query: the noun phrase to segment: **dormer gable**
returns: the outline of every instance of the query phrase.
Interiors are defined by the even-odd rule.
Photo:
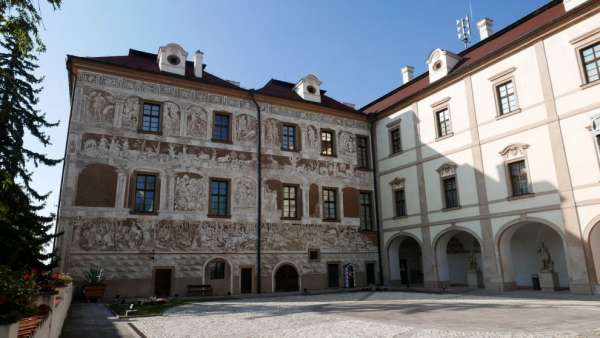
[[[427,62],[429,73],[429,82],[432,83],[444,77],[449,74],[454,67],[460,60],[460,56],[446,50],[438,48],[432,52],[427,60]]]
[[[179,45],[175,43],[170,43],[166,45],[159,48],[158,55],[157,59],[160,71],[172,73],[184,76],[185,74],[186,61],[188,53]]]
[[[320,86],[322,83],[315,75],[309,74],[304,77],[295,85],[293,89],[301,98],[305,100],[314,102],[321,103],[321,97]]]

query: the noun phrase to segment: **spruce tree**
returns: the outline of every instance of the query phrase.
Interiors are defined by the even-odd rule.
[[[51,267],[57,263],[54,253],[43,253],[44,246],[58,235],[50,234],[54,215],[47,216],[39,215],[49,194],[39,194],[31,185],[32,172],[27,169],[28,162],[36,167],[44,165],[52,166],[60,163],[61,159],[50,159],[46,155],[33,150],[24,144],[24,135],[29,134],[45,146],[50,144],[49,136],[45,134],[44,129],[59,124],[47,122],[45,115],[37,107],[42,78],[35,75],[37,58],[35,54],[43,52],[45,48],[38,34],[41,17],[30,0],[0,0],[0,265],[7,265],[14,269]],[[56,9],[60,4],[60,0],[47,0]]]

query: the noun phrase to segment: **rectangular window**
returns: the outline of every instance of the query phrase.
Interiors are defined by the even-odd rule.
[[[582,60],[587,83],[596,81],[600,79],[600,42],[588,47],[581,50],[581,58]]]
[[[370,263],[366,263],[366,267],[367,283],[368,285],[372,285],[376,284],[375,275],[375,263],[374,263],[368,262]]]
[[[356,137],[357,159],[357,167],[363,169],[369,169],[369,146],[368,137],[360,135]]]
[[[214,280],[226,279],[225,278],[225,262],[223,261],[214,261],[210,262],[208,267],[209,275],[209,279]]]
[[[402,151],[401,140],[400,128],[396,127],[390,131],[390,136],[391,154],[394,154],[399,153]]]
[[[231,142],[230,135],[230,115],[225,113],[214,113],[213,130],[213,141],[222,142]]]
[[[371,192],[361,192],[359,196],[360,200],[360,225],[363,230],[373,231],[372,211],[371,204]]]
[[[155,208],[156,176],[152,175],[138,174],[136,177],[135,204],[135,211],[142,212],[154,212]]]
[[[298,150],[296,142],[297,138],[296,133],[296,127],[293,125],[285,125],[285,123],[282,127],[282,149],[284,150],[293,151]]]
[[[405,190],[403,189],[398,189],[394,191],[394,195],[395,211],[396,217],[399,217],[406,216],[406,209]]]
[[[456,177],[451,177],[443,178],[442,183],[444,191],[445,203],[445,208],[449,209],[450,208],[454,208],[459,207],[458,194],[457,186]]]
[[[329,130],[321,130],[321,155],[326,156],[335,156],[335,151],[334,132]]]
[[[323,188],[322,194],[323,200],[323,218],[326,220],[337,220],[337,190],[332,188]]]
[[[525,160],[522,160],[510,163],[509,162],[508,166],[510,177],[512,192],[512,196],[517,196],[524,195],[529,193],[529,187],[526,167]]]
[[[514,88],[514,84],[512,79],[497,86],[496,88],[499,110],[500,115],[508,114],[518,109],[517,105],[515,89]]]
[[[320,260],[320,250],[318,249],[309,249],[309,260],[313,261],[317,261]]]
[[[451,134],[452,133],[452,129],[449,110],[447,108],[436,112],[436,116],[437,128],[438,137],[443,137]]]
[[[160,133],[160,119],[161,121],[160,114],[161,108],[160,104],[157,104],[144,102],[143,106],[142,127],[142,132]]]
[[[282,191],[283,189],[283,203],[282,218],[297,218],[298,215],[297,210],[298,188],[295,186],[283,186]]]
[[[210,179],[210,202],[209,215],[214,216],[229,216],[229,181],[225,180],[217,179]]]

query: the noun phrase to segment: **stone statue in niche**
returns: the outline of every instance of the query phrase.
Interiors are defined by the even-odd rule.
[[[114,97],[110,94],[106,92],[98,90],[92,90],[87,96],[87,105],[88,115],[91,121],[101,122],[106,123],[112,123],[114,118],[115,102]]]
[[[277,146],[281,144],[280,137],[280,124],[278,120],[272,118],[268,118],[265,122],[265,146]]]
[[[235,129],[234,133],[237,141],[242,142],[255,142],[256,140],[257,121],[255,117],[247,114],[241,114],[235,117]]]
[[[314,151],[318,150],[319,146],[319,142],[318,131],[316,127],[312,125],[309,125],[306,129],[306,140],[307,148]]]
[[[175,178],[175,194],[174,209],[180,211],[203,211],[206,199],[206,191],[202,176],[183,174]]]
[[[140,98],[130,96],[125,99],[123,111],[122,116],[122,127],[129,129],[137,129],[139,125],[139,120],[141,111],[140,110]]]
[[[166,102],[163,104],[164,114],[163,122],[164,124],[164,130],[167,135],[171,135],[178,136],[180,133],[180,110],[178,105],[172,102]]]
[[[354,156],[356,153],[356,149],[355,138],[354,134],[344,131],[343,131],[339,133],[339,150],[341,154],[341,155],[350,156]]]
[[[237,179],[235,186],[236,192],[235,190],[234,200],[235,204],[240,208],[250,208],[256,206],[256,183],[251,178],[245,177],[241,177]]]
[[[553,272],[554,270],[554,262],[549,251],[544,242],[543,241],[537,251],[538,255],[542,256],[542,264],[541,271],[544,272]]]
[[[207,111],[201,107],[193,105],[187,108],[187,135],[197,137],[202,139],[206,139],[207,135]]]

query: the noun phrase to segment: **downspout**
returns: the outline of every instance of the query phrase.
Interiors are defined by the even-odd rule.
[[[261,150],[262,146],[261,119],[261,109],[254,96],[255,92],[253,89],[249,91],[253,102],[256,108],[257,118],[257,190],[257,210],[256,233],[257,238],[256,245],[256,279],[257,293],[261,294],[261,236],[262,214],[262,165],[261,161],[262,154]]]
[[[382,257],[381,244],[382,228],[380,218],[380,206],[379,204],[380,198],[378,186],[378,179],[377,175],[378,171],[378,167],[376,143],[376,130],[375,119],[370,116],[368,121],[370,128],[371,152],[372,156],[371,160],[373,165],[372,166],[374,188],[375,202],[375,214],[377,226],[377,243],[378,253],[379,281],[379,285],[383,285],[383,270]]]

